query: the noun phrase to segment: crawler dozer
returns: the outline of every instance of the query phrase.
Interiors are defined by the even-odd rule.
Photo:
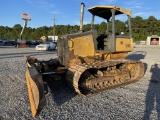
[[[131,27],[131,11],[126,9],[121,8],[117,6],[93,6],[87,10],[92,14],[91,31],[84,31],[83,28],[84,2],[81,6],[80,32],[73,34],[69,34],[60,36],[58,40],[57,47],[57,58],[46,61],[40,60],[34,57],[29,55],[25,57],[26,61],[27,70],[26,71],[26,78],[31,109],[33,118],[37,115],[44,106],[46,102],[45,95],[45,90],[44,83],[52,84],[51,81],[57,81],[62,80],[69,84],[68,85],[72,87],[75,92],[79,94],[86,95],[116,87],[124,85],[138,81],[143,77],[144,73],[144,64],[140,61],[126,59],[127,53],[133,51],[133,43]],[[121,35],[116,33],[115,18],[116,15],[120,15],[122,14],[126,15],[128,20],[128,35]],[[98,35],[98,32],[94,28],[94,20],[95,16],[97,16],[106,20],[107,20],[107,25],[110,21],[112,27],[108,27],[105,34]]]

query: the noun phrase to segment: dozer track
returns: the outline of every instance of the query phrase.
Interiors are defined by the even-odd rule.
[[[80,94],[88,94],[98,92],[107,89],[120,86],[126,84],[132,83],[138,81],[143,77],[144,73],[144,65],[142,62],[138,61],[123,59],[119,60],[112,60],[102,61],[86,64],[88,63],[84,63],[79,65],[75,65],[70,67],[67,73],[67,81],[71,87],[73,87],[76,92]]]

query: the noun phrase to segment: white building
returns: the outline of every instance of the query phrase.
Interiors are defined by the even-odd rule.
[[[148,36],[146,42],[147,45],[160,45],[160,36],[154,35],[150,36]]]
[[[50,41],[51,40],[54,42],[57,42],[58,38],[58,36],[48,36],[48,40]],[[55,41],[54,40],[55,38]]]

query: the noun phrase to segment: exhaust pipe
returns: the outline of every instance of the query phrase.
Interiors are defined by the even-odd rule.
[[[80,31],[83,32],[83,22],[84,14],[84,10],[85,4],[83,3],[81,3],[81,7],[80,16]]]

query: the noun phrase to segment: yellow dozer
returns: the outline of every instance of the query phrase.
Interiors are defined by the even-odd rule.
[[[124,85],[138,81],[143,77],[144,73],[144,65],[142,62],[133,60],[126,59],[127,53],[133,51],[133,43],[131,27],[131,11],[126,9],[121,8],[117,6],[94,6],[88,9],[88,10],[92,15],[91,31],[83,31],[83,21],[84,5],[82,2],[81,9],[80,32],[73,34],[62,35],[58,40],[57,47],[57,58],[46,61],[41,61],[36,58],[30,56],[26,56],[26,64],[27,68],[26,73],[26,78],[31,109],[33,118],[37,115],[44,106],[46,102],[45,96],[45,92],[44,83],[53,84],[50,82],[62,80],[70,85],[76,93],[85,95],[90,94],[104,90]],[[128,35],[121,35],[116,33],[115,18],[116,15],[120,15],[122,14],[126,15],[128,20]],[[107,20],[107,25],[110,21],[111,25],[111,29],[107,28],[107,34],[99,35],[95,29],[94,31],[94,20],[95,16],[97,16],[106,20]]]

